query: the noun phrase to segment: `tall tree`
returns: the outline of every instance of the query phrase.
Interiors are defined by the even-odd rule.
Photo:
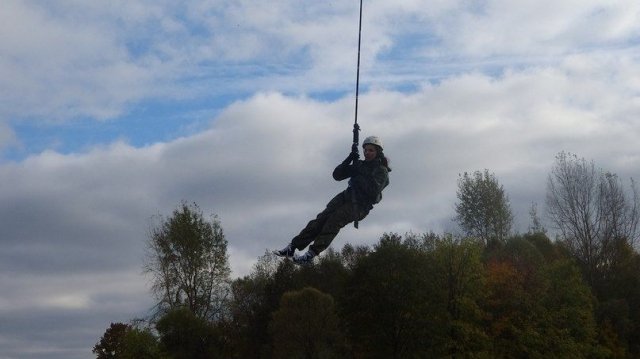
[[[163,351],[169,358],[180,359],[203,359],[226,358],[228,357],[226,338],[221,332],[221,328],[215,324],[197,316],[186,307],[182,307],[170,311],[157,321],[156,325],[156,329],[159,334],[160,343]]]
[[[543,274],[547,283],[547,289],[540,297],[540,303],[547,313],[541,326],[546,335],[540,350],[544,350],[544,357],[552,356],[570,358],[581,358],[598,357],[597,353],[603,349],[596,344],[596,323],[594,315],[594,299],[590,290],[581,275],[579,269],[572,260],[559,260],[545,266]]]
[[[638,200],[638,194],[632,179],[629,191],[625,191],[621,180],[614,174],[596,169],[593,161],[589,162],[570,153],[561,152],[556,157],[556,162],[548,178],[546,203],[549,217],[562,235],[562,239],[572,253],[580,262],[591,285],[595,283],[598,272],[611,265],[615,255],[615,249],[619,247],[616,241],[626,241],[633,244],[638,235],[638,224],[640,217],[640,210]]]
[[[528,233],[533,235],[538,234],[546,234],[547,231],[542,224],[541,220],[539,217],[537,207],[537,203],[533,202],[531,205],[529,213],[531,221],[529,226]]]
[[[553,245],[545,235],[539,232],[535,234],[511,237],[502,248],[485,254],[487,258],[487,292],[489,296],[486,305],[487,313],[491,313],[491,319],[488,323],[488,328],[494,348],[496,357],[551,357],[574,358],[599,357],[591,354],[595,349],[595,323],[593,313],[594,298],[574,262],[567,256],[563,256],[553,249]]]
[[[385,234],[372,252],[357,261],[346,287],[346,297],[341,309],[342,319],[345,320],[355,357],[403,358],[416,357],[436,357],[442,353],[434,353],[434,338],[439,336],[443,330],[445,318],[443,301],[436,297],[436,284],[431,281],[432,263],[426,255],[404,244],[399,236]]]
[[[486,315],[479,305],[483,296],[484,270],[481,259],[482,255],[482,244],[475,239],[455,239],[449,235],[435,241],[429,260],[435,265],[429,275],[433,277],[440,293],[439,297],[446,305],[446,313],[448,317],[445,327],[448,331],[443,334],[439,345],[443,347],[443,352],[452,357],[469,355],[471,357],[486,355],[488,339],[481,327],[480,323]]]
[[[509,200],[502,185],[499,184],[494,174],[485,169],[484,172],[476,171],[472,174],[465,173],[459,177],[457,196],[459,202],[455,205],[456,215],[455,219],[467,235],[478,238],[489,244],[494,241],[504,242],[509,234],[512,226],[513,218]]]
[[[122,323],[111,323],[110,327],[105,332],[98,343],[93,348],[92,352],[97,355],[96,359],[113,359],[121,357],[125,350],[125,338],[127,334],[132,328],[130,325]]]
[[[228,306],[230,317],[229,333],[236,354],[241,358],[258,358],[271,356],[271,338],[268,332],[268,326],[271,320],[271,313],[277,310],[281,294],[285,292],[294,269],[291,261],[282,261],[268,250],[258,259],[249,275],[233,280],[231,287],[231,296]],[[281,280],[283,272],[289,274],[284,276],[284,280],[277,281],[276,276]],[[285,288],[276,287],[283,284]]]
[[[150,328],[140,328],[135,325],[126,333],[124,343],[125,345],[124,350],[122,355],[117,358],[121,359],[157,359],[162,357],[158,340],[155,336]]]
[[[340,346],[339,341],[341,337],[338,332],[338,317],[335,311],[334,301],[331,295],[323,293],[313,287],[307,287],[301,290],[288,292],[282,296],[279,309],[273,313],[273,318],[269,326],[270,332],[273,338],[274,358],[293,358],[308,359],[331,358],[336,357]]]
[[[151,229],[148,244],[148,256],[144,269],[153,276],[152,290],[158,301],[158,314],[162,315],[170,310],[185,307],[198,318],[210,320],[220,319],[223,307],[223,302],[227,295],[230,278],[230,272],[227,253],[227,243],[220,222],[216,216],[212,216],[210,220],[205,219],[202,212],[195,203],[190,205],[183,202],[170,218],[160,218],[160,223]]]

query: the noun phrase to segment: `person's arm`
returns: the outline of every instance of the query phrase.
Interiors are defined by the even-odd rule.
[[[357,152],[351,152],[347,158],[333,170],[333,177],[336,181],[340,181],[349,178],[354,175],[355,167],[351,162],[358,161],[358,156]]]

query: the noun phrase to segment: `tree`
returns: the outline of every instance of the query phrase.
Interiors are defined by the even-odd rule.
[[[173,212],[173,216],[167,219],[160,217],[160,223],[151,229],[148,243],[149,255],[144,269],[153,276],[153,292],[158,300],[157,313],[161,315],[172,309],[186,307],[199,318],[212,320],[221,318],[223,306],[223,301],[227,296],[230,272],[227,254],[227,243],[220,222],[216,216],[212,216],[210,221],[205,220],[201,211],[196,204],[189,205],[183,204]]]
[[[97,355],[97,359],[113,359],[121,357],[125,347],[125,339],[127,332],[131,330],[131,326],[123,323],[111,323],[110,327],[105,332],[98,343],[93,348],[92,352]]]
[[[589,288],[582,277],[578,268],[573,261],[566,260],[559,260],[545,266],[543,274],[548,282],[548,288],[540,298],[540,303],[548,313],[545,317],[548,321],[542,324],[545,326],[546,338],[542,347],[546,349],[545,356],[553,356],[570,358],[587,357],[598,357],[593,354],[601,349],[596,344],[596,323],[594,315],[594,299]]]
[[[418,357],[438,357],[433,352],[433,338],[442,331],[446,320],[444,300],[435,297],[436,285],[430,278],[432,262],[428,260],[427,255],[404,244],[399,236],[385,234],[372,252],[357,261],[345,289],[346,296],[341,311],[342,319],[346,321],[346,326],[354,352],[353,357],[401,358]]]
[[[156,338],[148,328],[140,328],[135,325],[120,323],[111,323],[110,327],[106,331],[99,341],[94,347],[92,352],[97,355],[96,359],[152,359],[161,358],[158,343]]]
[[[170,311],[157,321],[156,328],[160,336],[160,343],[163,350],[170,358],[181,359],[195,359],[226,358],[228,353],[226,353],[227,345],[225,338],[221,333],[221,329],[214,324],[202,318],[196,317],[194,313],[187,308],[177,308]]]
[[[299,291],[286,292],[282,297],[279,309],[273,313],[273,318],[269,327],[273,340],[275,358],[296,358],[305,359],[328,358],[336,357],[336,352],[339,347],[340,336],[338,330],[338,318],[335,311],[334,300],[331,296],[311,287],[307,287]]]
[[[509,234],[512,226],[513,218],[508,198],[502,186],[498,182],[494,174],[485,169],[484,172],[476,171],[471,175],[465,172],[458,180],[458,186],[457,197],[459,201],[455,206],[456,214],[455,220],[467,235],[478,238],[489,244],[494,241],[504,242]]]
[[[621,181],[615,174],[596,170],[593,161],[589,162],[572,154],[561,152],[556,157],[556,162],[548,178],[546,199],[548,215],[561,234],[563,241],[582,266],[589,283],[594,285],[600,272],[613,264],[618,241],[627,241],[633,245],[638,235],[637,229],[640,218],[640,210],[638,200],[638,193],[632,179],[630,193],[625,191]]]
[[[542,224],[541,220],[538,215],[537,204],[535,202],[531,205],[529,213],[531,221],[531,223],[528,230],[528,233],[534,235],[539,233],[542,234],[546,235],[547,231]]]
[[[271,338],[268,332],[268,327],[271,320],[271,313],[276,310],[282,294],[281,290],[285,291],[287,289],[275,288],[276,285],[285,285],[285,288],[289,283],[290,275],[286,275],[282,279],[282,273],[292,274],[294,269],[291,261],[282,261],[268,250],[264,255],[258,258],[250,275],[235,279],[231,286],[231,300],[227,303],[230,316],[230,334],[235,353],[241,358],[252,358],[269,357],[271,350]],[[283,280],[276,282],[276,276]]]
[[[541,234],[510,237],[503,247],[487,254],[486,271],[486,288],[487,296],[483,307],[488,314],[487,329],[493,348],[493,357],[515,357],[544,358],[549,357],[574,358],[599,357],[593,353],[598,349],[595,344],[595,322],[593,314],[593,298],[576,265],[569,258],[556,255],[547,245],[548,239]]]
[[[158,340],[154,335],[149,328],[139,328],[136,326],[132,326],[131,330],[126,333],[124,343],[124,350],[123,354],[117,358],[122,359],[155,359],[162,358],[160,351]]]
[[[484,275],[484,270],[481,259],[482,255],[482,246],[477,239],[455,239],[449,235],[435,241],[433,250],[430,251],[430,261],[435,265],[430,274],[434,279],[436,286],[441,294],[437,296],[445,303],[448,319],[445,326],[447,330],[443,334],[440,344],[447,356],[454,357],[468,355],[472,357],[479,356],[486,352],[488,339],[481,327],[482,318],[486,316],[479,304],[483,295]]]
[[[603,280],[599,283],[597,293],[599,301],[598,316],[602,336],[609,335],[610,339],[614,338],[621,343],[609,347],[612,351],[623,349],[628,351],[631,357],[640,357],[640,255],[627,243],[617,243],[621,247],[616,250],[617,257],[613,261],[613,265],[608,267],[603,273]]]

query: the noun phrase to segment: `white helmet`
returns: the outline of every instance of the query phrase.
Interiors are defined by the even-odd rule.
[[[380,147],[380,149],[383,149],[383,145],[382,142],[379,137],[375,136],[369,136],[363,141],[363,145],[362,146],[369,144],[375,145]]]

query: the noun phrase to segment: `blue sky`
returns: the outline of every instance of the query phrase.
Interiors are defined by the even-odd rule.
[[[227,1],[223,0],[61,1],[4,0],[0,8],[0,226],[0,358],[86,358],[109,323],[144,316],[153,303],[142,267],[146,236],[156,214],[169,215],[182,201],[197,202],[206,214],[218,214],[229,243],[229,255],[234,277],[248,274],[259,255],[285,244],[346,184],[331,180],[331,170],[349,153],[355,100],[358,1]],[[495,174],[510,198],[517,232],[527,231],[531,203],[536,203],[544,223],[546,180],[558,152],[567,150],[626,180],[640,174],[640,60],[640,5],[637,1],[571,0],[466,1],[446,0],[364,0],[359,109],[360,136],[379,135],[394,168],[383,200],[360,225],[360,229],[345,228],[333,244],[374,244],[384,232],[456,232],[453,218],[458,175],[487,168]]]

